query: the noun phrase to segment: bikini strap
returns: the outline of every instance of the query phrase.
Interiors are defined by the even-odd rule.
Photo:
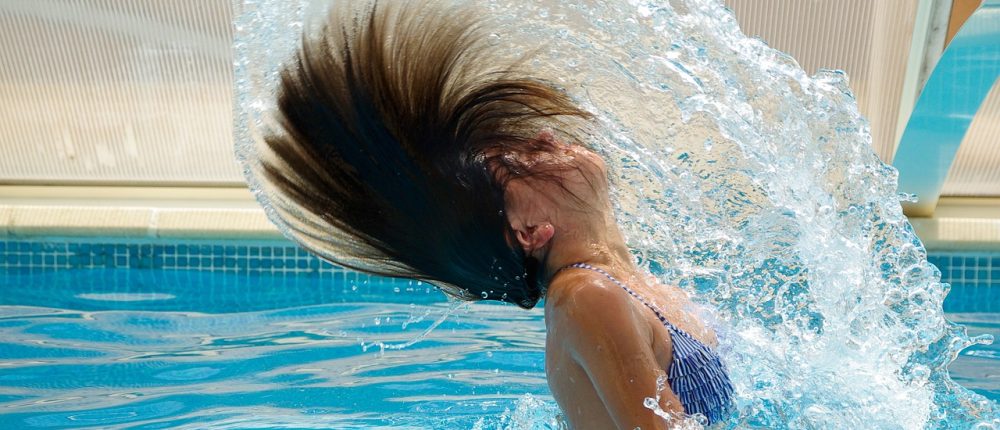
[[[676,327],[665,318],[659,308],[653,304],[647,301],[640,295],[628,287],[623,283],[604,270],[586,263],[580,262],[564,266],[557,270],[556,273],[568,268],[579,268],[591,270],[603,275],[613,282],[654,312],[658,319],[666,326],[673,331],[685,334],[687,334]]]

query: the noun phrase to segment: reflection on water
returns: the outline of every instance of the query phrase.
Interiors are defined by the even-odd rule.
[[[105,297],[101,290],[74,293],[37,282],[51,282],[53,273],[26,275],[4,288],[0,308],[0,428],[55,428],[78,427],[113,428],[368,428],[382,426],[426,428],[487,429],[559,428],[558,410],[547,390],[543,367],[544,327],[540,308],[529,312],[511,306],[483,303],[459,306],[444,301],[438,292],[394,293],[395,287],[365,293],[370,300],[355,302],[337,300],[338,291],[352,291],[348,286],[302,278],[298,282],[325,290],[337,302],[281,308],[253,302],[253,289],[225,288],[224,274],[215,274],[217,283],[206,282],[200,291],[168,280],[177,274],[150,271],[142,274],[160,282],[120,285],[125,270],[95,270],[62,273],[59,278],[80,285],[85,280],[128,297],[149,295],[154,288],[164,301],[176,301],[171,310],[157,312],[168,304],[145,301],[109,301],[100,309],[83,296]],[[1000,348],[983,345],[966,352],[952,367],[956,381],[994,399],[1000,398]],[[954,291],[947,302],[956,320],[969,324],[972,334],[991,332],[1000,335],[1000,313],[962,312],[963,304],[978,301],[973,289]],[[76,298],[86,310],[43,307],[34,302],[38,291],[52,290],[51,302],[70,303]],[[434,324],[440,325],[415,344],[400,350],[363,348],[376,341],[392,345],[411,341]],[[301,287],[287,284],[273,288],[268,294],[290,294]]]
[[[0,309],[0,428],[42,427],[215,428],[263,427],[368,428],[375,426],[399,426],[469,428],[478,425],[492,428],[514,419],[519,402],[537,402],[552,420],[556,413],[545,383],[543,366],[544,329],[540,313],[502,305],[478,304],[456,308],[436,292],[409,292],[410,304],[387,288],[381,300],[320,304],[275,308],[266,302],[246,305],[255,293],[248,290],[219,288],[197,291],[184,284],[161,282],[134,286],[136,292],[115,283],[124,274],[114,270],[64,273],[62,279],[103,279],[123,297],[150,297],[154,288],[157,299],[175,304],[113,300],[96,309],[91,298],[108,296],[99,291],[57,297],[70,289],[48,288],[53,303],[77,303],[86,310],[43,308],[35,300],[52,276],[25,276],[19,285],[6,285]],[[392,344],[409,342],[434,324],[441,324],[420,341],[402,350],[364,349],[361,344],[377,341]],[[351,288],[333,284],[319,285],[305,277],[300,283],[334,292]],[[269,290],[268,294],[292,294],[297,287]],[[192,310],[177,309],[177,303],[197,304]],[[152,272],[144,274],[165,281],[169,276]]]
[[[949,319],[966,327],[970,336],[974,337],[991,336],[995,339],[1000,339],[1000,289],[983,285],[954,287],[946,300],[944,309],[948,313]],[[972,389],[994,401],[1000,402],[1000,343],[976,345],[963,351],[956,361],[952,363],[949,369],[953,379],[964,387]]]

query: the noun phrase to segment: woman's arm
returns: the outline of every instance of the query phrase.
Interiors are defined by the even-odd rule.
[[[653,339],[653,334],[632,303],[630,297],[615,286],[595,281],[591,279],[561,290],[560,297],[548,297],[547,300],[556,300],[552,310],[550,335],[557,335],[563,347],[586,372],[610,415],[619,429],[663,429],[673,427],[643,404],[646,398],[658,398],[662,411],[679,416],[684,412],[679,400],[667,385],[657,394],[657,378],[666,373],[657,361],[652,342],[665,342],[670,352],[669,339]]]

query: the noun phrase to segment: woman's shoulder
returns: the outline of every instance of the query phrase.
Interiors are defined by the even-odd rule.
[[[576,331],[598,334],[603,332],[637,328],[638,318],[634,308],[633,299],[620,287],[601,275],[584,271],[574,271],[559,277],[551,284],[546,297],[545,313],[547,323],[551,329],[561,326],[571,327]]]
[[[578,270],[565,273],[552,281],[546,294],[546,310],[558,310],[562,312],[591,311],[600,311],[608,306],[627,302],[628,297],[622,289],[600,274],[587,271]]]

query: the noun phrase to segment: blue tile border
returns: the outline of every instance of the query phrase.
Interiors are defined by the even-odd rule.
[[[224,270],[246,269],[252,267],[262,268],[265,260],[269,271],[337,271],[343,269],[314,257],[303,249],[289,242],[263,242],[253,241],[229,243],[224,245],[194,242],[124,242],[112,241],[95,243],[72,239],[32,240],[0,239],[0,267],[36,267],[48,269],[69,268],[146,268]],[[942,282],[954,284],[1000,284],[1000,253],[937,252],[929,255],[928,260],[942,271]]]
[[[102,238],[98,239],[74,238],[22,239],[0,238],[0,269],[24,272],[72,269],[155,269],[260,274],[326,274],[345,273],[352,276],[368,277],[323,261],[288,241],[227,241],[221,244],[217,241],[150,241]],[[941,281],[950,284],[955,288],[1000,287],[1000,253],[962,252],[935,252],[928,255],[928,260],[941,270]]]
[[[928,255],[928,261],[941,271],[941,281],[951,284],[953,288],[976,287],[1000,287],[1000,253],[941,252],[940,252]]]
[[[192,242],[123,242],[111,241],[94,243],[71,239],[35,240],[23,240],[1,239],[0,244],[0,269],[10,269],[48,271],[64,269],[151,269],[259,273],[334,273],[346,270],[322,260],[289,242],[237,242],[224,245]]]

